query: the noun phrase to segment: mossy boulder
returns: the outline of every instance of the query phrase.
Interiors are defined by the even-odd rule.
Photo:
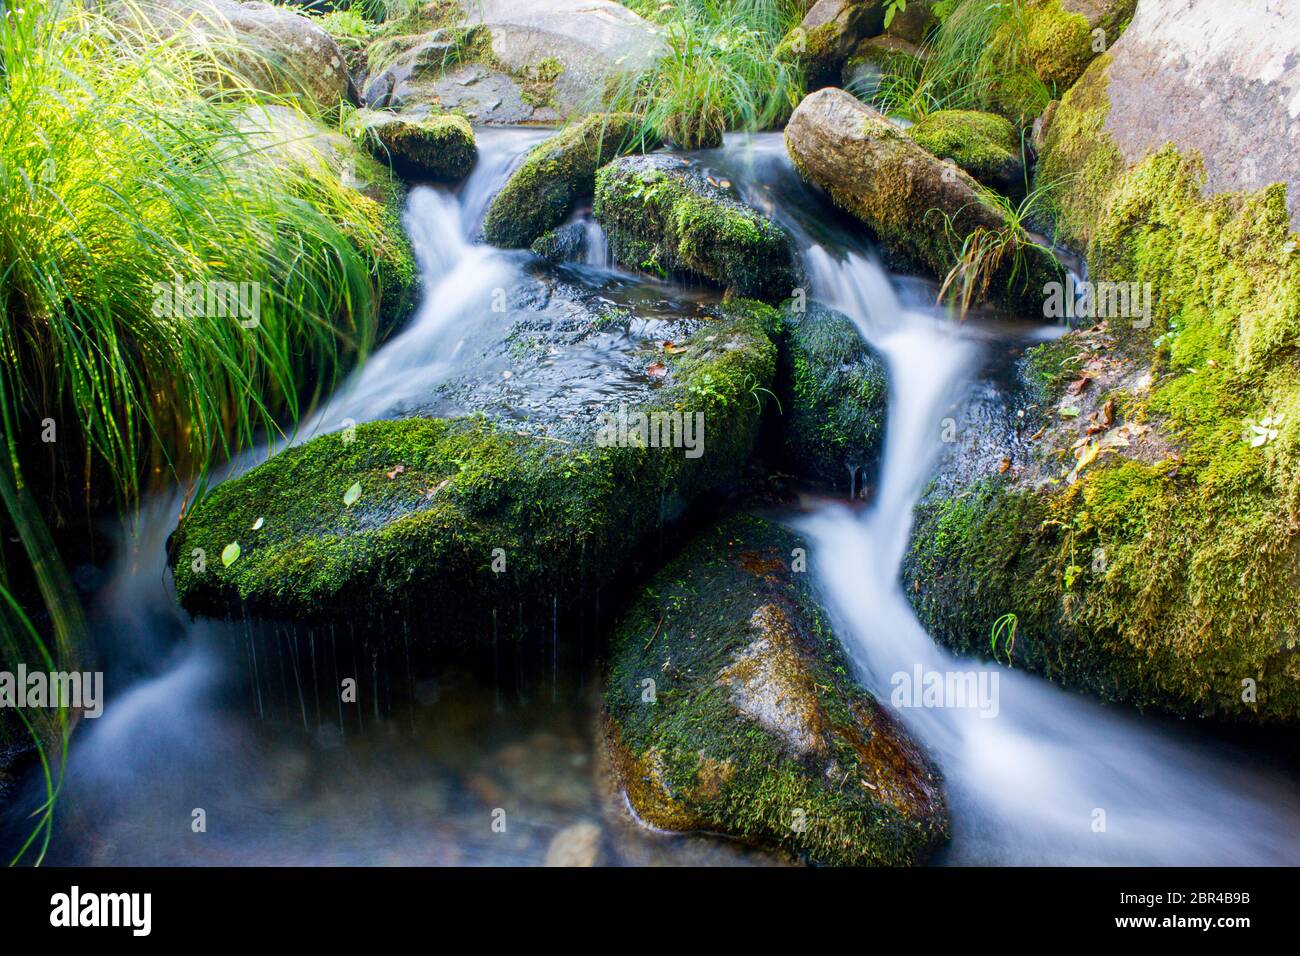
[[[757,303],[736,300],[670,354],[660,354],[650,395],[627,410],[631,424],[611,434],[608,419],[597,418],[562,440],[522,430],[516,422],[479,416],[374,422],[314,439],[216,487],[186,515],[168,543],[178,599],[191,612],[221,614],[243,609],[265,617],[310,621],[372,622],[392,613],[437,626],[428,639],[449,644],[540,629],[556,613],[582,612],[643,543],[691,503],[737,480],[760,425],[755,390],[770,387],[775,363],[775,312]],[[686,418],[697,424],[695,445],[670,440]],[[659,412],[646,428],[634,416]]]
[[[1025,11],[1024,36],[1025,53],[1029,66],[1044,83],[1062,93],[1078,80],[1091,61],[1116,41],[1135,11],[1137,0],[1029,0]]]
[[[744,515],[727,521],[700,535],[651,581],[614,631],[605,699],[607,749],[630,805],[643,822],[666,830],[717,833],[819,865],[903,865],[921,863],[946,838],[947,818],[941,780],[935,767],[897,721],[852,678],[852,669],[798,561],[808,545],[775,523]]]
[[[477,159],[477,149],[471,125],[464,117],[447,113],[420,113],[400,114],[384,111],[360,110],[352,117],[352,124],[367,140],[376,157],[391,164],[396,171],[410,178],[457,182],[467,176]]]
[[[795,110],[785,132],[787,150],[804,179],[825,189],[834,202],[869,225],[898,265],[922,267],[943,278],[956,264],[962,243],[973,235],[1002,237],[1020,246],[1024,257],[1013,275],[1013,258],[1008,256],[992,271],[989,292],[1018,305],[1041,311],[1043,286],[1061,276],[1060,264],[1027,236],[1000,206],[988,201],[971,175],[931,154],[878,112],[842,90],[824,89],[805,98]]]
[[[816,0],[798,26],[792,28],[773,52],[778,59],[794,64],[804,72],[807,89],[817,89],[837,82],[844,61],[862,39],[878,35],[884,30],[885,0]]]
[[[940,158],[951,160],[980,182],[1005,194],[1024,191],[1024,168],[1020,140],[1013,125],[1003,117],[990,113],[966,110],[945,110],[929,114],[907,130],[907,135],[915,142]]]
[[[808,303],[806,310],[798,313],[790,302],[784,309],[777,386],[783,414],[780,418],[786,462],[794,473],[837,488],[845,488],[850,495],[875,472],[884,431],[888,388],[888,371],[882,359],[864,340],[850,318],[816,303]]]
[[[989,625],[1004,612],[1020,617],[1010,661],[1109,698],[1183,715],[1265,722],[1300,720],[1300,628],[1293,609],[1300,568],[1300,381],[1292,346],[1300,337],[1300,239],[1290,226],[1286,190],[1280,183],[1256,192],[1205,195],[1202,161],[1168,146],[1119,176],[1089,231],[1089,278],[1137,295],[1141,308],[1098,315],[1096,324],[1030,354],[1025,373],[1043,392],[1020,401],[1033,442],[995,468],[929,498],[919,510],[903,586],[934,636],[959,649],[988,652]]]
[[[796,283],[796,266],[792,242],[785,230],[761,213],[735,199],[690,162],[678,157],[656,155],[619,158],[597,173],[593,214],[606,232],[614,259],[624,265],[657,274],[688,273],[707,279],[738,294],[768,301],[784,301]]]
[[[1289,39],[1300,29],[1300,7],[1282,7],[1261,18],[1240,18],[1229,6],[1196,0],[1186,10],[1153,4],[1142,5],[1129,27],[1107,53],[1094,61],[1052,114],[1036,175],[1040,182],[1067,181],[1071,186],[1059,192],[1055,220],[1061,239],[1083,252],[1124,173],[1171,142],[1186,155],[1201,157],[1207,194],[1256,191],[1276,181],[1287,184],[1291,226],[1300,230],[1300,151],[1294,149],[1296,118],[1287,106],[1300,82],[1300,66],[1279,72],[1267,64],[1285,61],[1293,52]],[[1201,32],[1186,29],[1193,15],[1225,40],[1212,50],[1204,49]],[[1161,102],[1159,113],[1151,112],[1151,101]]]
[[[214,85],[228,85],[233,75],[254,88],[279,98],[292,97],[309,113],[335,112],[341,104],[357,102],[358,96],[349,74],[344,54],[334,39],[312,19],[274,4],[231,0],[149,0],[140,3],[111,0],[104,4],[107,14],[133,27],[142,43],[165,42],[198,49],[221,67],[212,71]]]
[[[596,173],[600,166],[626,153],[651,148],[656,145],[643,137],[636,119],[628,113],[593,114],[543,142],[531,151],[489,206],[483,225],[484,239],[492,244],[508,248],[524,248],[562,223],[575,202],[591,196],[595,187]]]

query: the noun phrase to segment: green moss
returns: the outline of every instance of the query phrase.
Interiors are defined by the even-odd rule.
[[[399,172],[407,176],[444,181],[458,181],[466,176],[476,161],[477,150],[472,128],[464,117],[450,113],[418,114],[396,114],[383,111],[359,110],[350,118],[349,126],[354,134],[366,140],[372,152]]]
[[[1059,90],[1067,90],[1082,74],[1096,54],[1092,48],[1092,28],[1087,18],[1082,15],[1064,10],[1059,0],[1042,0],[1028,7],[1025,52],[1030,66],[1042,81]]]
[[[777,384],[782,408],[781,426],[789,465],[796,473],[837,487],[856,483],[852,476],[860,469],[874,472],[884,428],[888,382],[885,364],[866,343],[850,319],[812,302],[803,314],[794,313],[789,303],[785,310]]]
[[[1066,187],[1049,193],[1050,213],[1056,225],[1057,240],[1081,250],[1086,248],[1094,225],[1100,219],[1103,201],[1118,182],[1125,168],[1124,157],[1104,129],[1110,102],[1106,93],[1109,56],[1103,56],[1093,63],[1056,109],[1046,135],[1046,141],[1035,174],[1037,184],[1058,183]]]
[[[563,65],[552,56],[540,61],[519,78],[521,82],[521,97],[525,103],[535,108],[550,107],[554,105],[554,91],[555,83],[564,71]]]
[[[1059,484],[1036,496],[1018,490],[945,502],[921,519],[912,550],[918,608],[944,639],[963,647],[977,647],[995,609],[1023,614],[1016,661],[1120,699],[1181,713],[1269,721],[1300,717],[1300,626],[1293,611],[1300,574],[1300,380],[1295,361],[1300,332],[1300,262],[1281,185],[1250,195],[1203,196],[1200,164],[1168,147],[1117,178],[1090,230],[1089,265],[1096,280],[1151,284],[1154,326],[1117,335],[1115,350],[1154,374],[1153,388],[1122,394],[1129,421],[1144,421],[1170,450],[1163,461],[1106,454],[1085,470],[1074,484]],[[1249,424],[1281,415],[1277,435],[1259,447],[1251,447]],[[1255,681],[1256,700],[1242,699],[1246,681]],[[1073,334],[1058,348],[1088,347]],[[1063,449],[1047,448],[1039,456],[1048,463]],[[1001,606],[983,598],[1005,594]]]
[[[946,818],[939,778],[922,753],[851,675],[851,669],[807,578],[791,564],[807,544],[775,524],[741,516],[705,532],[656,576],[616,629],[605,697],[609,746],[631,803],[644,820],[663,828],[720,833],[824,865],[896,865],[921,862],[945,836]],[[779,729],[757,718],[764,711],[736,691],[749,680],[784,714]],[[653,682],[653,700],[646,700],[647,682]]]
[[[596,177],[594,215],[607,233],[615,261],[656,274],[691,272],[743,295],[771,301],[784,300],[795,285],[795,263],[789,236],[779,226],[753,209],[727,196],[684,161],[667,156],[624,158],[601,168]]]
[[[629,113],[591,114],[535,147],[491,203],[485,218],[483,229],[485,239],[492,244],[508,248],[524,248],[561,223],[575,202],[593,193],[597,168],[624,153],[652,148],[656,145],[643,139],[637,122]]]
[[[366,621],[393,612],[438,623],[437,640],[471,640],[491,635],[494,610],[502,612],[498,627],[506,635],[548,617],[553,600],[582,609],[668,514],[736,479],[758,431],[759,407],[751,391],[771,384],[776,357],[767,331],[776,320],[770,308],[739,300],[688,342],[688,351],[666,357],[670,380],[644,409],[704,415],[704,455],[688,459],[682,448],[600,446],[593,421],[591,439],[573,444],[523,435],[480,418],[386,421],[320,437],[279,454],[258,468],[218,486],[187,515],[172,538],[171,551],[178,599],[193,612],[222,613],[244,605],[265,616],[310,620]],[[233,541],[240,545],[238,559],[226,566],[220,556]],[[493,571],[494,549],[503,549],[505,571]],[[344,495],[356,483],[361,496],[349,505]]]
[[[1008,192],[1020,185],[1023,189],[1023,167],[1019,137],[1009,120],[995,114],[968,110],[946,110],[929,114],[907,130],[907,135],[931,153],[954,162],[984,184]]]

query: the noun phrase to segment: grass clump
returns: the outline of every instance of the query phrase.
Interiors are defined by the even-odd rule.
[[[84,635],[51,532],[85,527],[87,513],[106,504],[130,506],[145,482],[202,477],[210,464],[296,417],[314,387],[324,387],[344,363],[370,349],[386,280],[393,277],[392,210],[349,187],[305,143],[266,162],[263,132],[248,126],[249,109],[274,109],[302,117],[296,106],[252,89],[213,54],[150,33],[145,16],[132,17],[134,29],[71,1],[6,10],[0,25],[0,270],[0,417],[4,438],[3,511],[5,561],[0,567],[0,653],[7,664],[52,660],[60,670],[72,666]],[[232,287],[248,291],[241,311],[221,296]],[[48,809],[58,786],[52,773]]]
[[[629,0],[626,5],[662,28],[666,52],[643,72],[617,82],[607,94],[607,108],[634,113],[640,118],[645,132],[685,149],[720,146],[725,131],[766,129],[785,120],[803,95],[799,69],[771,54],[787,31],[798,22],[803,12],[793,0]]]

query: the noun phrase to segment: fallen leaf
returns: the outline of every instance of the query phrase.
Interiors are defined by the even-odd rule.
[[[1083,375],[1068,386],[1069,393],[1073,395],[1081,395],[1089,386],[1094,379],[1088,375]]]
[[[259,530],[263,527],[264,523],[264,517],[258,517],[252,525],[250,530]]]
[[[362,491],[360,483],[356,482],[347,489],[343,498],[344,504],[349,507],[353,504],[360,498]]]
[[[229,544],[223,549],[221,556],[223,565],[228,567],[234,563],[240,556],[241,552],[241,547],[237,541]]]
[[[398,474],[404,473],[405,469],[404,465],[398,464],[391,470],[386,473],[388,480],[393,480]]]
[[[677,354],[688,350],[688,346],[679,346],[669,340],[665,340],[663,343],[663,350],[668,354]]]
[[[1062,406],[1059,410],[1059,415],[1063,418],[1077,418],[1081,412],[1078,406]]]
[[[1007,457],[1003,457],[1000,462],[998,470],[1000,474],[1005,473],[1011,468],[1011,459]]]
[[[653,379],[664,378],[667,374],[667,367],[662,363],[658,362],[654,362],[647,367],[646,374]]]
[[[1104,405],[1101,411],[1101,416],[1103,424],[1107,427],[1112,426],[1114,419],[1114,410],[1115,406],[1114,399],[1109,399]]]

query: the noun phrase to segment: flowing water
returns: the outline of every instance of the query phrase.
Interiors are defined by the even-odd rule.
[[[78,568],[111,695],[103,718],[83,723],[75,738],[50,861],[58,863],[469,863],[541,863],[552,845],[593,824],[604,828],[600,858],[609,863],[759,864],[766,858],[720,841],[647,834],[616,825],[593,746],[598,635],[557,635],[552,646],[505,654],[495,647],[455,667],[421,660],[422,633],[374,644],[329,629],[306,632],[252,622],[191,622],[174,605],[162,554],[181,499],[172,494],[143,509],[110,568]],[[891,374],[889,421],[877,493],[867,507],[824,501],[794,521],[812,543],[813,568],[865,684],[886,702],[899,672],[997,672],[996,717],[971,709],[903,709],[900,713],[946,774],[954,837],[941,863],[1300,863],[1300,807],[1292,774],[1267,765],[1277,750],[1261,741],[1234,742],[1072,695],[1024,673],[957,659],[932,642],[911,612],[898,580],[914,506],[940,450],[939,423],[954,407],[988,393],[987,356],[1052,331],[999,318],[955,324],[931,308],[932,286],[888,273],[856,230],[796,179],[776,134],[738,138],[694,157],[796,235],[813,297],[847,314],[887,360]],[[586,209],[574,215],[585,237],[575,262],[545,267],[528,253],[494,250],[474,240],[487,201],[540,133],[530,130],[482,131],[479,166],[458,191],[415,188],[406,215],[425,286],[420,310],[298,431],[293,440],[376,418],[458,411],[467,398],[530,424],[545,405],[569,408],[575,416],[634,387],[621,362],[641,340],[662,337],[716,293],[630,275],[611,267],[606,240]],[[574,302],[589,299],[637,313],[632,329],[550,348],[534,378],[501,386],[500,348],[524,320],[560,329]],[[23,833],[22,811],[41,799],[35,780],[0,827],[0,845]],[[337,689],[342,676],[355,676],[369,703],[343,711]],[[553,395],[555,381],[573,371],[584,382],[576,396]],[[263,449],[231,465],[234,473],[265,457]],[[509,303],[500,313],[483,310],[495,294]]]

